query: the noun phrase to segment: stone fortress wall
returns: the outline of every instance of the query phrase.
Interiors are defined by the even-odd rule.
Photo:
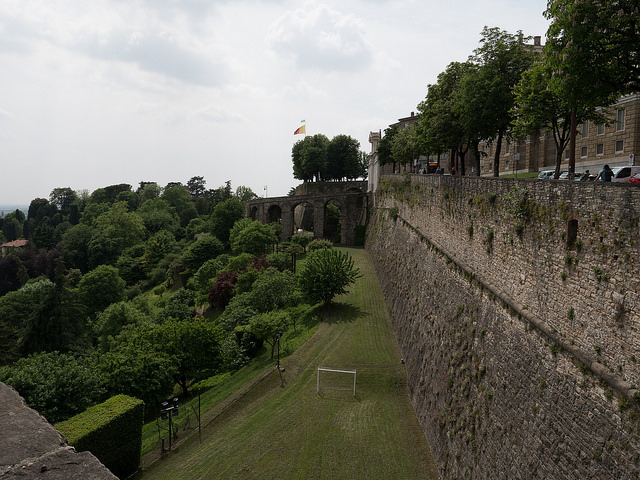
[[[640,382],[640,189],[631,185],[422,175],[381,181],[367,234],[367,248],[372,254],[408,372],[410,393],[414,408],[430,444],[443,479],[636,479],[640,477],[640,402],[637,389]]]

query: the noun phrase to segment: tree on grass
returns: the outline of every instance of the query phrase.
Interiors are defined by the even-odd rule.
[[[353,259],[348,253],[334,249],[321,249],[309,253],[299,275],[299,285],[303,294],[311,304],[321,303],[329,304],[335,296],[346,293],[348,288],[361,276],[360,271],[354,265]]]
[[[278,335],[287,329],[290,323],[289,312],[282,310],[276,310],[256,315],[251,318],[248,326],[242,328],[249,331],[259,340],[265,341],[271,348],[271,359],[274,359],[274,350],[278,339]]]
[[[232,250],[235,255],[242,253],[248,253],[257,256],[267,253],[271,246],[278,243],[276,234],[271,226],[263,224],[258,221],[253,221],[249,219],[242,219],[235,224],[230,234],[230,242]]]

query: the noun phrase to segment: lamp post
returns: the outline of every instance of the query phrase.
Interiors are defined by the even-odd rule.
[[[279,331],[276,335],[277,345],[277,367],[279,371],[280,369],[280,340],[283,333],[284,332]]]
[[[172,431],[173,427],[172,420],[173,415],[179,415],[179,407],[178,398],[174,397],[171,404],[165,401],[161,403],[161,409],[160,411],[162,420],[168,420],[169,430],[169,445],[168,450],[171,450],[172,446],[172,437],[173,433]],[[163,443],[162,450],[165,451],[164,446],[164,439],[162,439]]]

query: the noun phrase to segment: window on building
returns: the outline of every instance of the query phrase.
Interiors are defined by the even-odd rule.
[[[564,156],[565,160],[568,160],[570,155],[570,151],[571,150],[567,149],[564,152]]]
[[[624,130],[625,126],[625,109],[620,108],[622,109],[617,109],[616,124],[616,129],[617,131]]]
[[[603,135],[605,132],[605,126],[604,124],[600,124],[598,125],[597,126],[597,135]]]
[[[624,140],[617,140],[615,143],[615,153],[622,153],[624,150]]]
[[[587,156],[588,150],[587,146],[582,146],[580,150],[580,157],[583,158]]]
[[[596,146],[596,155],[603,155],[604,153],[604,144],[602,143],[598,143]]]
[[[510,141],[511,140],[507,139],[505,149],[505,153],[510,153],[510,149],[511,145],[510,146]]]
[[[583,137],[587,137],[588,135],[588,123],[586,120],[582,125],[581,132],[581,136]]]

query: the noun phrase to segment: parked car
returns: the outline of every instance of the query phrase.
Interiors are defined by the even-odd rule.
[[[548,179],[553,178],[555,171],[556,170],[544,170],[539,172],[538,179]]]
[[[628,183],[639,184],[640,184],[640,173],[638,173],[630,177]]]
[[[631,177],[639,173],[640,173],[640,166],[627,166],[623,167],[615,167],[611,169],[614,173],[612,180],[612,182],[617,182],[628,183]]]
[[[583,178],[585,175],[589,176],[589,174],[581,172],[575,172],[574,175],[574,181],[584,181],[588,180]],[[560,175],[559,180],[568,180],[569,178],[569,174],[568,172],[564,172]]]

